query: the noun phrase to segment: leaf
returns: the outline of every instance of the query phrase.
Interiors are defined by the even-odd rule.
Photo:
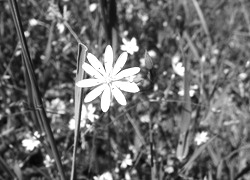
[[[17,162],[16,162],[13,167],[13,169],[15,173],[18,178],[18,180],[22,180],[23,178],[21,169],[18,164]]]
[[[191,168],[193,163],[198,157],[203,151],[204,153],[204,151],[209,144],[214,140],[216,136],[213,137],[208,141],[202,145],[197,148],[199,149],[196,149],[185,165],[184,164],[183,169],[184,171],[189,169]]]
[[[152,59],[146,50],[144,55],[146,68],[149,70],[153,68],[153,63]]]
[[[76,155],[77,145],[79,137],[80,123],[81,119],[82,103],[83,89],[79,87],[75,86],[75,95],[74,100],[75,100],[74,104],[75,108],[74,114],[75,118],[75,122],[74,141],[74,146],[72,158],[71,176],[71,180],[73,180],[75,177],[76,163]],[[81,81],[84,77],[84,72],[82,67],[85,62],[86,58],[87,48],[85,45],[79,43],[78,46],[77,65],[76,82],[77,82]]]

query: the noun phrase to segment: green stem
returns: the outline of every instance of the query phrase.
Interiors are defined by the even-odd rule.
[[[79,139],[80,124],[81,120],[82,101],[83,93],[83,89],[76,86],[75,87],[75,123],[74,140],[73,155],[72,159],[71,178],[69,179],[74,180],[75,178],[76,160],[77,143]],[[86,46],[80,43],[78,46],[77,66],[76,81],[76,82],[82,80],[84,77],[84,71],[82,68],[83,63],[84,63],[86,58],[87,48]]]
[[[33,101],[36,109],[38,113],[38,118],[41,118],[42,121],[48,138],[48,140],[52,149],[56,164],[60,174],[62,180],[66,180],[64,173],[64,172],[61,161],[55,142],[46,114],[43,106],[41,97],[37,86],[34,72],[26,41],[25,36],[24,38],[24,33],[18,8],[16,0],[9,0],[9,2],[15,25],[22,48],[22,52],[24,57],[24,62],[28,75],[30,79],[30,83],[32,88],[34,97]]]

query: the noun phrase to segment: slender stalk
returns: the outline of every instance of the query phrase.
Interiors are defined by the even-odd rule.
[[[68,29],[73,36],[79,44],[82,44],[81,41],[77,35],[68,23],[68,22],[64,20],[63,22],[64,24]]]
[[[190,64],[189,59],[186,58],[184,52],[183,48],[184,44],[182,37],[180,35],[180,49],[184,63],[185,70],[184,77],[184,103],[182,111],[182,119],[180,127],[180,133],[179,140],[177,148],[177,158],[181,161],[188,155],[192,134],[193,133],[191,129],[190,130],[191,120],[191,101],[189,92],[190,88],[190,76],[189,72],[190,68]]]
[[[150,138],[149,136],[150,144],[150,151],[151,157],[150,161],[151,167],[151,180],[155,180],[155,169],[154,165],[155,166],[154,162],[154,158],[153,143],[153,137],[152,124],[153,126],[152,122],[152,118],[151,116],[149,123],[149,134]]]
[[[75,178],[76,160],[77,143],[79,139],[79,134],[81,118],[82,102],[83,92],[83,88],[78,88],[80,87],[75,86],[75,119],[74,144],[72,161],[71,176],[71,178],[69,179],[74,180]],[[87,47],[84,45],[80,43],[79,45],[78,43],[78,48],[77,65],[76,82],[83,79],[84,77],[84,71],[82,68],[82,66],[85,61],[86,57]]]
[[[34,72],[26,41],[25,36],[24,38],[24,33],[18,8],[16,0],[9,0],[9,2],[15,25],[22,48],[22,52],[24,57],[24,64],[28,74],[33,93],[34,99],[33,99],[35,107],[39,115],[38,118],[41,118],[42,121],[48,138],[48,140],[52,149],[56,164],[60,174],[62,180],[66,180],[64,173],[64,172],[61,161],[55,142],[46,114],[43,106],[41,96],[37,86]]]

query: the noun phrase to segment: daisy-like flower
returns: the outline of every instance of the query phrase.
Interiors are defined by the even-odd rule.
[[[122,39],[123,45],[121,45],[121,50],[124,51],[125,51],[132,55],[139,50],[139,46],[138,48],[136,40],[134,37],[130,40],[132,41],[130,41],[124,38]]]
[[[92,78],[79,81],[76,84],[76,86],[84,88],[95,87],[94,89],[87,94],[84,100],[85,104],[86,103],[90,102],[96,98],[101,94],[101,108],[103,112],[107,112],[111,103],[112,98],[115,97],[118,103],[122,105],[126,105],[127,103],[125,97],[121,91],[124,91],[134,93],[139,91],[139,87],[131,79],[135,74],[139,73],[140,69],[139,67],[135,67],[126,69],[121,71],[127,60],[128,55],[125,51],[119,56],[113,68],[113,51],[110,45],[108,45],[105,50],[104,57],[104,68],[100,61],[92,54],[88,52],[87,58],[90,64],[85,62],[82,67],[86,73],[90,75]]]

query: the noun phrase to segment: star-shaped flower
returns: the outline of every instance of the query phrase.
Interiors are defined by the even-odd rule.
[[[198,144],[196,145],[200,145],[208,141],[209,140],[208,133],[203,131],[201,132],[196,134],[194,141]]]
[[[82,67],[86,73],[90,75],[92,78],[79,81],[75,84],[79,87],[87,88],[90,87],[96,87],[87,94],[84,100],[85,104],[86,103],[90,102],[96,98],[101,94],[101,108],[103,112],[107,112],[111,103],[112,98],[115,97],[118,103],[122,105],[126,105],[127,103],[125,97],[121,91],[124,91],[134,93],[139,91],[139,87],[137,86],[135,82],[132,82],[130,77],[134,76],[135,74],[139,73],[140,69],[139,67],[135,67],[126,69],[121,71],[127,60],[128,55],[127,52],[123,52],[118,58],[113,68],[113,53],[112,46],[108,45],[105,50],[104,55],[104,68],[100,61],[92,54],[88,52],[87,58],[90,64],[85,62]]]
[[[124,38],[122,40],[124,44],[122,45],[121,46],[121,50],[124,51],[125,51],[132,55],[139,50],[139,46],[138,48],[136,40],[134,37],[130,40],[132,41],[130,41]]]

